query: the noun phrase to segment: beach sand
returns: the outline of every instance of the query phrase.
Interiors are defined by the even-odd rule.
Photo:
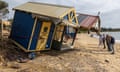
[[[76,47],[73,49],[71,49],[63,51],[56,51],[52,50],[43,52],[37,54],[37,56],[34,60],[30,60],[26,63],[18,63],[15,61],[10,62],[9,61],[8,66],[4,67],[0,66],[0,72],[120,72],[120,44],[115,43],[115,54],[111,54],[111,53],[107,51],[107,47],[106,49],[100,48],[98,48],[98,39],[96,38],[90,37],[88,34],[84,33],[80,33],[82,34],[78,34],[74,45]],[[21,67],[17,69],[16,69],[10,66],[16,64]]]
[[[98,48],[98,42],[99,42],[97,38],[88,37],[90,36],[87,34],[78,34],[77,38],[80,38],[75,42],[79,44],[76,44],[76,47],[77,45],[81,45],[79,46],[78,47],[79,48],[80,47],[81,50],[84,50],[82,51],[81,52],[85,51],[84,52],[86,53],[84,54],[89,54],[92,58],[93,56],[93,59],[97,61],[100,66],[101,67],[105,69],[107,71],[97,71],[100,72],[120,72],[119,66],[120,68],[120,61],[119,63],[120,57],[120,44],[118,43],[115,44],[115,54],[114,55],[110,54],[111,53],[107,51],[107,48],[105,49],[102,48],[104,47]],[[81,48],[82,47],[84,48]]]

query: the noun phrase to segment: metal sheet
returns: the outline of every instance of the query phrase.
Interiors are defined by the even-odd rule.
[[[87,15],[80,15],[76,18],[78,18],[78,23],[80,24],[84,19],[88,17]]]
[[[89,28],[92,27],[93,23],[94,25],[97,19],[96,17],[89,17],[91,16],[87,17],[86,19],[83,19],[85,20],[81,22],[80,26],[83,27]]]
[[[78,17],[78,19],[80,27],[88,28],[88,29],[92,27],[97,21],[98,20],[98,16],[94,16],[90,15],[80,14]]]

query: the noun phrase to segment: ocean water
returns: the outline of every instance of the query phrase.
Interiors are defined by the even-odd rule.
[[[119,42],[120,44],[120,32],[102,32],[102,33],[111,35],[112,36],[115,38],[116,42]]]

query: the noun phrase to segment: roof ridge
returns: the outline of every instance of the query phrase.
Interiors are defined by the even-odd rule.
[[[82,13],[76,13],[79,15],[77,16],[82,15],[88,16],[99,17],[96,15],[88,14]]]
[[[47,3],[35,2],[27,2],[29,3],[40,4],[52,6],[63,7],[69,8],[73,8],[75,7],[69,6],[62,5],[52,4]]]

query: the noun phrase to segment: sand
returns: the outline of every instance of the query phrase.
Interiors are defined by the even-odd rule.
[[[87,34],[83,33],[82,34],[78,34],[75,43],[74,47],[76,48],[62,51],[56,51],[52,50],[43,52],[37,53],[37,57],[33,60],[29,60],[28,62],[24,63],[19,63],[15,61],[17,60],[9,61],[7,66],[0,66],[0,72],[120,72],[120,44],[115,44],[115,54],[111,54],[111,53],[106,50],[108,49],[98,48],[98,39],[91,37]],[[19,68],[14,68],[13,66],[17,66]]]

